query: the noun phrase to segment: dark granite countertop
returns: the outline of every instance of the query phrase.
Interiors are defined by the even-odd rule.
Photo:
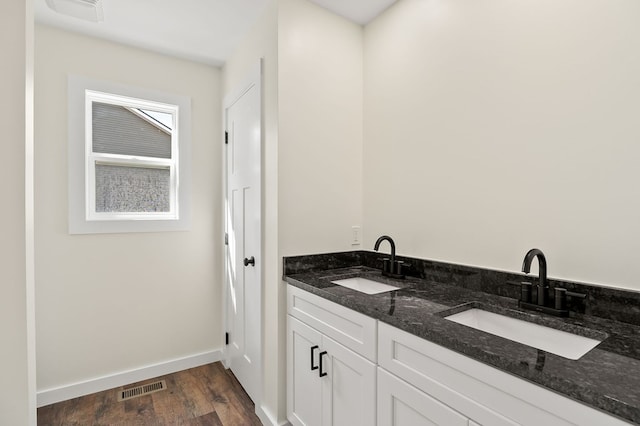
[[[376,256],[361,252],[353,256],[347,251],[347,257],[324,255],[285,258],[284,279],[290,284],[337,303],[519,377],[530,381],[630,422],[640,425],[640,325],[605,317],[585,314],[572,314],[570,318],[558,318],[519,309],[516,298],[471,288],[463,283],[473,281],[474,267],[457,267],[457,273],[469,277],[461,280],[446,280],[446,274],[415,273],[401,281],[382,276],[379,269],[371,267],[378,259],[369,259]],[[584,335],[605,337],[604,341],[578,360],[572,360],[461,325],[442,318],[447,314],[462,310],[465,304],[481,305],[486,309]],[[358,276],[401,287],[396,291],[370,295],[336,285],[330,281]]]

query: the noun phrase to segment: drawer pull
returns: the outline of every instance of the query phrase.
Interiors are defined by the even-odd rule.
[[[314,351],[318,349],[320,347],[317,345],[310,347],[311,359],[311,369],[312,371],[317,369],[319,368],[318,365],[315,365],[314,367]]]
[[[319,354],[320,355],[319,360],[319,377],[323,377],[327,375],[327,373],[323,371],[323,356],[327,354],[327,351],[324,351]]]

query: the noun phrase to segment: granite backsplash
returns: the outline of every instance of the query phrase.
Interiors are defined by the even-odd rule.
[[[533,282],[538,279],[536,274],[513,273],[402,256],[396,256],[397,260],[404,262],[406,275],[434,282],[458,286],[467,289],[517,299],[520,295],[520,282]],[[584,314],[636,325],[640,325],[640,292],[596,285],[548,278],[550,287],[559,286],[573,292],[586,294],[584,300],[574,300],[570,306],[572,313]],[[388,258],[389,254],[369,251],[362,250],[342,252],[285,257],[283,268],[283,276],[324,270],[360,266],[382,269],[383,259]]]

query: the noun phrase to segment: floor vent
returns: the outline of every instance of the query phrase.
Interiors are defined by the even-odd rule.
[[[118,401],[123,401],[137,397],[161,391],[166,389],[166,383],[164,379],[160,381],[154,382],[152,383],[118,391]]]

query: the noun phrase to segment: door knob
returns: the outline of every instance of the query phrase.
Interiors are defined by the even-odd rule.
[[[252,255],[250,258],[244,258],[244,262],[243,260],[244,266],[246,266],[250,265],[255,266],[255,259]]]

